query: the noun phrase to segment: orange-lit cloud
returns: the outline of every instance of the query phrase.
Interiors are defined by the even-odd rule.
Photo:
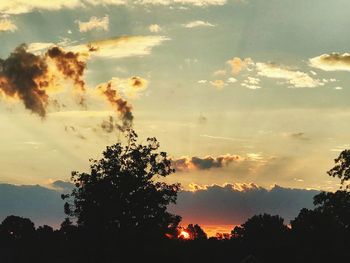
[[[251,58],[246,58],[242,60],[242,59],[238,57],[235,57],[227,61],[227,65],[228,63],[231,67],[231,73],[235,75],[239,73],[243,70],[249,68],[249,66],[253,65],[254,63]]]
[[[134,118],[132,112],[132,106],[128,104],[128,102],[121,97],[117,90],[113,87],[111,82],[99,84],[98,89],[101,93],[101,95],[105,97],[109,102],[111,105],[117,112],[121,118],[123,125],[121,128],[122,129],[128,128],[132,126],[133,118]]]
[[[49,103],[49,93],[58,85],[57,80],[61,78],[73,81],[74,86],[81,91],[85,90],[85,84],[82,78],[86,66],[85,62],[81,61],[79,53],[67,52],[58,47],[49,48],[47,52],[43,55],[36,55],[27,51],[27,46],[23,44],[16,48],[7,59],[0,61],[0,90],[5,96],[17,99],[23,102],[25,108],[42,117],[46,117],[46,108]]]
[[[219,90],[223,88],[226,84],[223,80],[219,79],[216,80],[212,81],[210,81],[210,83],[211,85],[215,87],[215,88]]]
[[[123,123],[120,127],[116,122],[113,126],[122,129],[130,127],[133,121],[132,106],[122,97],[135,97],[142,91],[147,88],[148,81],[138,76],[135,76],[125,79],[114,78],[107,83],[103,83],[94,89],[87,89],[83,78],[86,67],[86,54],[77,52],[67,51],[57,46],[49,47],[47,51],[42,55],[38,55],[28,52],[26,45],[21,45],[15,49],[9,57],[4,60],[0,60],[0,92],[7,98],[11,98],[23,102],[25,108],[37,114],[41,117],[45,117],[47,113],[47,108],[50,104],[59,108],[61,100],[50,96],[56,93],[66,90],[67,85],[66,80],[70,81],[74,91],[73,97],[78,99],[78,104],[88,107],[86,98],[94,100],[103,98],[115,109]],[[107,124],[101,126],[104,130],[108,130]]]

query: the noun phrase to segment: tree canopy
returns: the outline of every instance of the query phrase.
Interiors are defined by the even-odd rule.
[[[163,183],[160,179],[174,172],[166,152],[158,152],[159,144],[156,138],[148,138],[145,145],[137,143],[137,134],[130,129],[127,136],[127,145],[123,146],[120,142],[108,147],[103,153],[103,158],[99,160],[91,160],[90,173],[72,171],[72,177],[75,187],[70,195],[64,195],[63,198],[69,200],[65,205],[65,213],[69,216],[75,218],[79,228],[87,229],[91,232],[121,236],[155,236],[161,236],[175,230],[180,220],[179,216],[167,212],[167,206],[171,203],[175,203],[180,185]]]
[[[342,151],[338,157],[334,160],[335,162],[335,166],[327,172],[329,176],[336,177],[337,177],[341,180],[341,184],[347,188],[349,187],[348,181],[350,180],[350,149],[345,149],[347,150]]]

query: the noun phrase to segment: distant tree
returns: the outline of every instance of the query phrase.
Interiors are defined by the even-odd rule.
[[[346,187],[347,189],[349,186],[348,182],[350,179],[350,150],[345,150],[340,153],[340,155],[334,160],[335,162],[335,166],[327,172],[329,176],[336,177],[338,177],[341,181],[341,185]]]
[[[42,244],[40,245],[48,246],[52,245],[52,243],[55,239],[55,233],[52,227],[47,225],[43,225],[38,227],[35,232],[36,240],[40,242]]]
[[[248,243],[251,245],[264,246],[274,246],[285,240],[289,229],[284,223],[284,219],[277,215],[273,216],[268,214],[263,214],[261,215],[256,215],[248,219],[245,223],[240,226],[236,226],[232,232],[231,231],[232,238],[238,239]]]
[[[216,232],[215,238],[218,240],[227,240],[231,239],[231,234],[229,233],[222,233],[218,232],[217,234]]]
[[[26,240],[32,238],[35,232],[35,229],[34,224],[30,219],[12,215],[7,217],[3,220],[3,221],[0,226],[0,233],[1,239],[4,239],[9,241],[13,241]]]
[[[44,236],[49,235],[51,235],[55,232],[54,231],[52,227],[47,225],[42,225],[44,226],[39,226],[36,230],[37,235]]]
[[[189,224],[185,230],[190,236],[190,239],[193,240],[205,240],[207,239],[207,235],[201,227],[197,224],[193,225],[194,224]]]
[[[155,138],[148,138],[145,145],[137,144],[137,134],[130,129],[127,136],[128,143],[125,147],[120,143],[107,147],[103,154],[103,158],[99,160],[91,160],[90,173],[72,172],[72,177],[75,187],[70,195],[64,195],[62,199],[69,199],[65,206],[65,213],[69,216],[75,218],[79,228],[87,230],[91,233],[123,237],[129,236],[138,237],[142,236],[153,237],[163,236],[168,232],[175,231],[181,218],[168,212],[167,205],[176,201],[179,184],[168,184],[157,180],[174,172],[170,160],[165,152],[157,152],[159,144]]]

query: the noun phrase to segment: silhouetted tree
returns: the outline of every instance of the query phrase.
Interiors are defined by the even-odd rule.
[[[232,232],[232,238],[239,239],[246,243],[250,245],[257,246],[277,246],[284,242],[289,229],[284,224],[284,219],[277,215],[273,216],[268,214],[261,215],[256,215],[248,219],[245,223],[240,226],[236,226]]]
[[[4,239],[10,241],[20,241],[32,238],[35,232],[35,229],[34,224],[30,219],[12,215],[7,217],[3,220],[3,221],[0,226],[0,233],[1,239]]]
[[[344,183],[347,189],[350,186],[346,183],[349,181],[350,177],[350,150],[345,150],[340,153],[340,155],[334,160],[335,162],[335,166],[327,172],[329,176],[336,177],[337,177],[341,180],[341,184],[343,187]]]
[[[170,160],[165,152],[157,152],[159,144],[155,138],[148,138],[146,145],[137,144],[137,134],[131,130],[127,135],[128,142],[125,147],[120,143],[107,147],[103,154],[103,158],[99,160],[91,160],[90,173],[72,172],[72,177],[75,187],[70,195],[63,196],[64,199],[68,198],[69,202],[65,203],[65,214],[76,218],[79,228],[87,230],[91,234],[125,237],[134,237],[147,236],[148,238],[164,236],[167,232],[175,230],[180,220],[180,217],[167,212],[167,205],[176,201],[179,184],[167,184],[157,180],[174,172]]]
[[[197,224],[193,225],[194,224],[189,224],[185,230],[188,234],[189,233],[191,241],[192,240],[205,240],[207,239],[207,235],[201,227]]]
[[[311,239],[317,243],[327,244],[329,240],[333,240],[334,246],[338,241],[343,242],[345,237],[350,234],[350,192],[338,190],[334,193],[330,192],[322,192],[314,197],[314,202],[315,208],[312,210],[306,209],[302,209],[297,217],[293,220],[291,222],[293,233],[297,235],[298,238],[305,241]]]

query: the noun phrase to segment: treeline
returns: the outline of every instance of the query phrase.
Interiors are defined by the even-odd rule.
[[[322,192],[314,197],[314,209],[302,209],[297,217],[287,225],[279,215],[262,214],[254,216],[228,233],[209,238],[199,225],[191,224],[184,228],[178,227],[182,217],[167,212],[167,206],[171,203],[175,203],[180,184],[165,184],[161,179],[174,172],[170,160],[165,152],[157,152],[159,144],[155,138],[148,139],[145,145],[137,144],[137,134],[129,130],[125,147],[120,143],[107,147],[101,160],[92,160],[89,173],[72,172],[72,181],[75,187],[71,193],[61,197],[66,201],[64,208],[67,218],[56,231],[49,226],[34,227],[32,220],[15,216],[9,216],[0,224],[0,262],[60,262],[64,263],[75,262],[230,262],[244,263],[255,262],[348,262],[348,248],[350,244],[350,194],[347,190],[347,183],[350,177],[350,150],[344,150],[336,160],[334,168],[327,173],[331,176],[339,177],[343,188],[335,192]]]

